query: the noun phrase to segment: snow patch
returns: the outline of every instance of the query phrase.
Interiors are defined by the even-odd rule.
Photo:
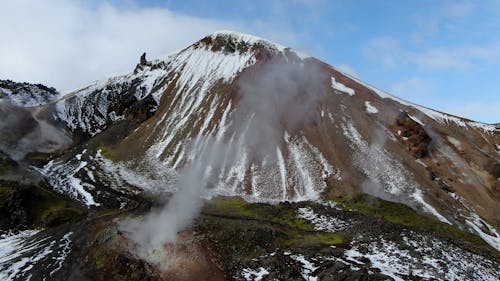
[[[497,280],[500,276],[493,262],[483,257],[473,254],[446,242],[426,236],[411,233],[408,235],[403,235],[401,241],[397,243],[383,239],[369,243],[363,243],[363,250],[355,246],[344,253],[347,260],[355,261],[359,264],[364,264],[361,258],[366,258],[370,260],[371,267],[378,268],[382,273],[391,277],[395,280],[400,281],[406,280],[406,277],[410,275],[426,279],[439,280]]]
[[[302,263],[302,269],[301,274],[304,279],[310,281],[315,281],[319,279],[315,276],[310,275],[316,270],[320,267],[315,266],[312,262],[308,261],[303,255],[299,254],[297,255],[290,255],[291,258],[301,263]]]
[[[72,198],[80,201],[88,206],[99,206],[100,204],[95,201],[92,195],[88,190],[94,189],[94,186],[81,180],[77,175],[83,168],[87,166],[87,162],[79,160],[77,159],[82,157],[80,156],[73,159],[67,162],[64,162],[60,160],[52,160],[43,167],[39,168],[33,167],[37,170],[45,177],[54,188],[58,192],[69,195]]]
[[[378,113],[378,109],[372,105],[371,105],[369,101],[365,101],[365,104],[366,112],[370,114],[374,114]]]
[[[315,230],[330,232],[337,232],[342,231],[350,227],[352,223],[339,218],[331,217],[333,216],[322,215],[316,214],[311,208],[305,207],[307,208],[299,208],[297,212],[297,217],[302,218],[310,222],[315,225]]]
[[[353,96],[355,93],[356,92],[352,89],[339,82],[338,83],[334,77],[331,77],[331,85],[334,90],[345,93],[351,96]]]
[[[425,209],[427,211],[437,218],[441,221],[450,225],[452,225],[452,223],[450,222],[443,216],[432,206],[426,202],[425,201],[423,198],[423,194],[421,190],[420,189],[416,189],[412,195],[412,198],[423,206]]]
[[[255,270],[248,268],[243,269],[242,274],[242,276],[246,279],[244,280],[253,281],[258,281],[262,280],[265,276],[269,274],[269,271],[262,267],[261,267],[256,270]]]
[[[470,219],[467,219],[466,222],[482,239],[494,248],[500,252],[500,236],[496,229],[490,225],[482,219],[475,213],[470,213]],[[482,229],[486,227],[489,233],[487,233]]]
[[[410,114],[408,114],[409,118],[416,122],[417,123],[422,126],[424,126],[424,124],[421,120],[414,116]]]
[[[0,280],[29,280],[31,275],[30,270],[36,265],[43,262],[43,266],[49,270],[51,276],[62,268],[63,263],[70,251],[71,240],[68,238],[72,235],[71,231],[58,240],[54,240],[49,237],[36,238],[35,235],[39,233],[39,230],[27,230],[14,234],[5,234],[0,236]]]

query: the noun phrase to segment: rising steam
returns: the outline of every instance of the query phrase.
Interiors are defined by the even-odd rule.
[[[39,117],[42,107],[34,108],[24,108],[13,105],[5,101],[0,101],[0,136],[0,150],[7,154],[13,159],[17,161],[23,159],[29,152],[36,152],[51,153],[69,146],[72,140],[69,134],[62,128],[60,128]]]
[[[207,189],[219,182],[217,176],[221,170],[227,170],[234,166],[243,151],[252,159],[246,160],[255,163],[261,163],[263,159],[276,157],[276,147],[281,146],[286,131],[292,132],[301,126],[312,122],[316,109],[327,92],[327,78],[315,63],[306,63],[295,57],[278,57],[244,70],[237,80],[237,105],[231,114],[231,123],[228,130],[234,133],[232,142],[227,142],[228,136],[217,138],[210,136],[200,136],[191,142],[191,155],[196,155],[179,171],[179,178],[173,189],[178,190],[163,209],[153,211],[144,217],[127,220],[121,224],[120,229],[136,243],[139,255],[146,260],[150,259],[152,253],[166,243],[174,243],[178,232],[190,225],[198,214],[202,203],[201,198]]]

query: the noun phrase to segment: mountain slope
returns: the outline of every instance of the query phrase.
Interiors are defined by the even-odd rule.
[[[134,73],[111,79],[104,83],[88,87],[71,94],[56,103],[58,117],[72,129],[95,135],[114,122],[124,119],[135,119],[125,112],[137,107],[127,106],[126,99],[147,104],[141,110],[146,112],[139,126],[111,149],[118,160],[128,161],[126,166],[144,178],[156,178],[150,166],[162,166],[167,173],[173,173],[197,156],[192,153],[207,145],[202,136],[210,136],[225,145],[220,159],[210,160],[215,167],[208,180],[214,193],[247,196],[256,200],[302,200],[323,198],[361,191],[420,209],[444,221],[480,230],[486,222],[498,228],[499,222],[498,174],[500,133],[498,128],[435,111],[400,100],[348,76],[313,58],[301,57],[291,50],[251,36],[221,32],[207,37],[165,60],[139,65]],[[476,218],[476,213],[487,220],[482,223]]]
[[[385,230],[395,228],[407,237],[425,237],[414,240],[429,242],[428,231],[459,229],[476,234],[496,250],[500,249],[500,137],[500,126],[481,123],[436,111],[401,100],[345,74],[322,62],[279,45],[253,36],[231,32],[216,32],[163,60],[147,61],[144,55],[133,72],[89,85],[38,106],[18,110],[55,129],[58,133],[71,136],[71,144],[53,141],[52,151],[43,150],[43,143],[34,143],[31,152],[50,152],[44,164],[29,162],[30,169],[38,171],[53,190],[76,202],[102,220],[98,213],[107,209],[138,210],[146,200],[157,204],[182,187],[187,177],[204,198],[221,195],[242,197],[251,202],[277,203],[286,201],[343,202],[346,212],[371,216],[355,196],[365,193],[385,200],[404,204],[423,216],[433,217],[441,222],[419,224],[437,226],[423,231],[397,215],[385,213],[378,219],[359,218]],[[204,214],[198,224],[216,244],[229,237],[212,229],[226,213]],[[362,228],[340,234],[348,241],[344,259],[369,255],[360,250]],[[486,246],[471,246],[476,241],[463,233],[438,238],[450,239],[463,250],[476,254]],[[309,213],[311,205],[297,205],[291,207],[301,219],[315,219]],[[246,210],[242,215],[244,221],[251,219],[269,223],[266,219],[251,217]],[[272,232],[288,228],[281,223],[280,227],[272,224]],[[375,243],[369,250],[375,254],[380,245]],[[196,206],[196,202],[187,200],[182,204]],[[379,219],[390,223],[379,225]],[[299,224],[298,234],[304,235]]]
[[[140,174],[148,174],[150,166],[143,163],[160,163],[168,168],[179,169],[196,156],[192,153],[207,145],[199,136],[209,136],[224,143],[221,159],[211,161],[215,168],[207,180],[215,193],[249,196],[255,200],[294,200],[315,199],[361,191],[394,201],[401,202],[429,213],[444,221],[465,226],[469,225],[477,230],[482,227],[475,214],[479,214],[497,228],[499,223],[498,172],[499,154],[495,147],[499,142],[499,130],[493,125],[487,125],[442,113],[402,101],[360,82],[312,58],[300,57],[290,50],[256,38],[237,34],[217,33],[203,39],[166,61],[165,73],[157,78],[156,88],[160,90],[161,100],[156,113],[113,149],[118,159],[134,161],[128,166]]]

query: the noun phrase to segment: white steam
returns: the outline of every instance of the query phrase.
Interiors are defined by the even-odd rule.
[[[35,152],[52,153],[69,146],[72,142],[70,135],[62,128],[56,126],[39,117],[39,110],[42,108],[31,108],[29,109],[15,106],[5,101],[0,103],[0,150],[7,154],[13,159],[17,161],[23,159],[29,152]]]
[[[228,135],[218,138],[211,136],[198,136],[192,143],[189,155],[194,155],[180,171],[178,181],[174,186],[177,191],[163,209],[153,211],[145,217],[126,220],[119,226],[125,235],[136,243],[138,255],[150,262],[155,250],[161,249],[167,243],[176,243],[177,233],[190,225],[200,211],[202,202],[201,198],[208,189],[220,182],[221,171],[228,171],[238,162],[243,155],[248,155],[247,167],[264,167],[263,163],[276,157],[276,149],[283,145],[285,132],[293,132],[301,126],[310,124],[322,99],[328,91],[327,80],[315,63],[304,63],[298,57],[289,56],[277,57],[245,70],[237,80],[237,96],[235,109],[231,113],[231,123],[228,127]]]

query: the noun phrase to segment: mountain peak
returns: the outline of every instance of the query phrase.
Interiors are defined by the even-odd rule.
[[[219,52],[221,51],[226,54],[249,54],[249,51],[254,54],[257,59],[270,56],[281,53],[294,56],[300,59],[305,59],[311,57],[308,55],[269,40],[253,35],[231,31],[223,30],[221,31],[216,31],[200,40],[193,45],[194,48],[204,47],[209,49],[214,52]]]
[[[245,42],[252,45],[257,44],[261,44],[273,47],[281,51],[285,49],[286,47],[282,45],[260,37],[254,35],[243,33],[227,30],[220,30],[214,32],[208,36],[213,39],[220,38],[224,38],[228,39],[233,42]]]

